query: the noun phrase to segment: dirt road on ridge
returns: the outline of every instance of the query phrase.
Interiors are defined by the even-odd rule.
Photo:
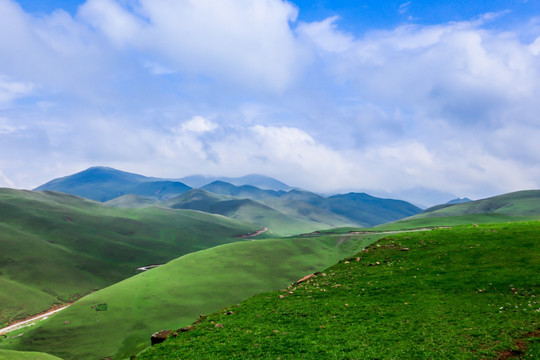
[[[53,309],[41,314],[39,314],[28,319],[19,321],[8,326],[0,329],[0,335],[19,329],[24,327],[33,325],[36,321],[43,320],[56,313],[70,306],[72,304],[68,304],[59,308]]]

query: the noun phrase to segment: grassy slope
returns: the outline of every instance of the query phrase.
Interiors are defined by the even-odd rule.
[[[142,360],[167,359],[249,359],[253,358],[276,359],[417,359],[494,359],[503,354],[516,354],[528,344],[528,352],[522,358],[540,358],[540,348],[538,338],[539,320],[538,285],[540,269],[539,222],[469,226],[389,236],[358,255],[360,261],[341,262],[325,271],[326,276],[320,275],[306,283],[290,288],[293,293],[276,292],[261,294],[230,308],[234,315],[225,315],[228,309],[210,315],[189,331],[147,350],[136,358]],[[536,330],[536,337],[527,336]],[[400,251],[405,246],[410,251]],[[219,322],[223,328],[214,327]]]
[[[139,195],[131,194],[126,194],[128,195],[123,195],[108,201],[104,203],[109,206],[115,207],[128,208],[139,208],[146,207],[158,204],[158,201],[145,197]]]
[[[487,213],[512,216],[532,216],[540,214],[540,190],[529,190],[527,191],[522,191],[505,194],[489,198],[446,207],[435,211],[427,211],[416,216],[416,218],[443,217],[464,215],[483,214]]]
[[[149,337],[156,330],[181,326],[190,324],[199,314],[213,311],[229,304],[238,302],[256,293],[280,288],[305,275],[333,264],[344,256],[352,254],[375,240],[378,236],[339,237],[327,236],[314,239],[299,238],[250,241],[226,245],[186,255],[163,266],[138,275],[85,297],[19,338],[3,343],[3,347],[48,352],[66,359],[95,359],[110,356],[117,359],[131,355],[149,346]],[[108,311],[97,312],[91,306],[106,302]]]
[[[450,226],[470,224],[523,221],[540,219],[540,191],[536,190],[530,190],[506,194],[486,199],[454,205],[432,210],[428,209],[426,212],[391,223],[384,224],[376,227],[379,230],[410,229],[429,226]]]
[[[61,360],[61,359],[52,355],[47,354],[43,353],[29,352],[23,352],[4,350],[0,350],[0,360]]]
[[[0,189],[0,305],[0,325],[12,320],[35,314],[47,309],[54,303],[61,303],[112,284],[136,273],[136,267],[157,263],[163,263],[187,253],[238,240],[235,236],[251,232],[255,227],[224,217],[186,210],[174,210],[155,207],[135,210],[113,208],[66,194],[56,193],[43,193],[5,189]]]

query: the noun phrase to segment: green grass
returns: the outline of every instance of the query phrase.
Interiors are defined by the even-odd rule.
[[[283,291],[263,293],[204,318],[190,332],[182,332],[163,343],[147,350],[138,356],[137,360],[172,359],[471,359],[496,359],[504,352],[514,351],[525,359],[537,359],[539,354],[540,307],[538,297],[540,266],[540,222],[473,225],[422,232],[391,235],[372,245],[369,249],[331,267],[310,281]],[[529,349],[522,354],[524,344]]]
[[[236,236],[254,231],[258,227],[221,216],[186,210],[177,210],[155,207],[140,209],[118,209],[66,194],[48,192],[44,193],[4,189],[0,189],[0,325],[35,314],[47,309],[53,304],[66,302],[136,274],[136,267],[152,264],[161,264],[187,253],[239,240]]]
[[[305,238],[275,239],[241,242],[220,246],[186,255],[165,265],[130,278],[112,286],[84,297],[73,305],[33,328],[26,330],[23,336],[0,343],[3,348],[48,352],[66,359],[98,359],[110,356],[114,359],[121,359],[134,354],[150,345],[150,335],[157,330],[188,325],[200,314],[209,313],[229,304],[236,303],[257,293],[282,288],[305,275],[327,267],[345,256],[353,254],[379,238],[377,235],[347,237],[329,236],[312,239]],[[107,311],[97,311],[93,306],[107,303]]]
[[[23,352],[4,350],[0,350],[0,360],[61,360],[60,358],[47,354],[43,353],[29,352]]]

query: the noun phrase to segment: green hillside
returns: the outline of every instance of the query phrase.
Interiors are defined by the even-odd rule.
[[[524,191],[509,193],[485,199],[447,206],[439,206],[428,209],[417,215],[402,219],[393,223],[381,225],[377,228],[394,229],[412,228],[424,226],[449,226],[476,223],[502,222],[532,220],[540,219],[540,190],[529,190]]]
[[[154,207],[139,209],[121,209],[111,207],[63,193],[27,191],[0,189],[0,325],[10,321],[38,313],[49,308],[53,304],[66,302],[134,275],[137,267],[152,264],[161,264],[187,253],[239,240],[237,236],[249,233],[257,229],[255,226],[220,216],[187,210],[176,210]]]
[[[60,358],[47,354],[43,353],[29,352],[24,352],[4,350],[0,350],[0,360],[61,360]]]
[[[167,359],[459,359],[507,359],[511,358],[538,359],[540,355],[540,309],[538,287],[540,268],[539,221],[526,223],[471,225],[447,229],[390,235],[346,261],[341,261],[310,280],[282,291],[263,293],[200,319],[191,331],[179,332],[164,343],[148,349],[136,358],[142,360]],[[180,320],[176,328],[186,326]]]
[[[334,226],[355,225],[339,216],[300,202],[277,199],[270,201],[260,202],[250,199],[212,193],[199,189],[194,189],[162,204],[175,209],[192,209],[222,215],[258,225],[260,227],[268,227],[272,233],[285,236],[325,229]],[[287,214],[274,208],[276,204],[280,210],[286,210]],[[215,182],[216,187],[223,185]],[[229,184],[224,186],[237,188]]]
[[[105,202],[106,205],[115,207],[128,208],[139,208],[146,207],[158,204],[159,201],[149,198],[138,195],[132,194],[126,194]]]
[[[24,330],[24,336],[0,343],[2,347],[51,353],[66,359],[100,359],[106,357],[117,359],[127,357],[148,346],[150,334],[158,330],[188,325],[201,314],[209,313],[227,305],[236,303],[257,293],[281,288],[305,275],[327,267],[345,256],[353,254],[380,237],[376,235],[359,236],[328,236],[317,238],[274,239],[242,242],[220,246],[186,255],[165,265],[140,274],[89,295],[32,329]],[[106,311],[97,311],[99,304],[106,304]]]
[[[435,209],[431,208],[418,215],[418,217],[440,217],[461,215],[484,214],[488,213],[512,216],[532,216],[540,214],[540,190],[529,190],[527,191],[522,191],[505,194],[485,199],[463,203],[445,207],[441,209]]]

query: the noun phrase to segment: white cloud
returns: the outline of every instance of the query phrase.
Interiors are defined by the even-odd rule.
[[[17,98],[23,97],[31,94],[35,87],[31,82],[27,82],[13,81],[4,75],[0,74],[0,107],[4,106],[12,101]]]
[[[17,126],[12,124],[8,119],[4,118],[0,118],[0,135],[5,135],[14,133],[18,131],[23,130],[27,127],[24,126]]]
[[[295,72],[298,58],[294,36],[288,24],[296,19],[297,9],[289,3],[278,0],[225,0],[221,1],[205,0],[194,1],[186,0],[139,0],[130,3],[131,7],[122,7],[116,0],[89,0],[80,8],[79,16],[101,31],[117,46],[129,46],[142,52],[166,58],[170,65],[174,64],[176,71],[210,75],[216,79],[230,81],[255,87],[264,87],[273,90],[282,90],[291,82]]]
[[[117,45],[122,45],[133,41],[139,36],[143,26],[143,22],[126,10],[114,0],[88,0],[85,4],[80,7],[78,14],[93,26],[99,29],[110,39]]]
[[[13,188],[15,186],[13,182],[6,176],[4,174],[0,169],[0,187],[9,187]]]
[[[218,126],[205,118],[201,116],[195,116],[190,120],[183,123],[180,128],[181,132],[190,131],[188,132],[203,133],[208,132],[216,129]]]
[[[409,10],[410,4],[411,6],[411,1],[408,1],[399,5],[398,11],[400,14],[404,14],[408,12]]]

